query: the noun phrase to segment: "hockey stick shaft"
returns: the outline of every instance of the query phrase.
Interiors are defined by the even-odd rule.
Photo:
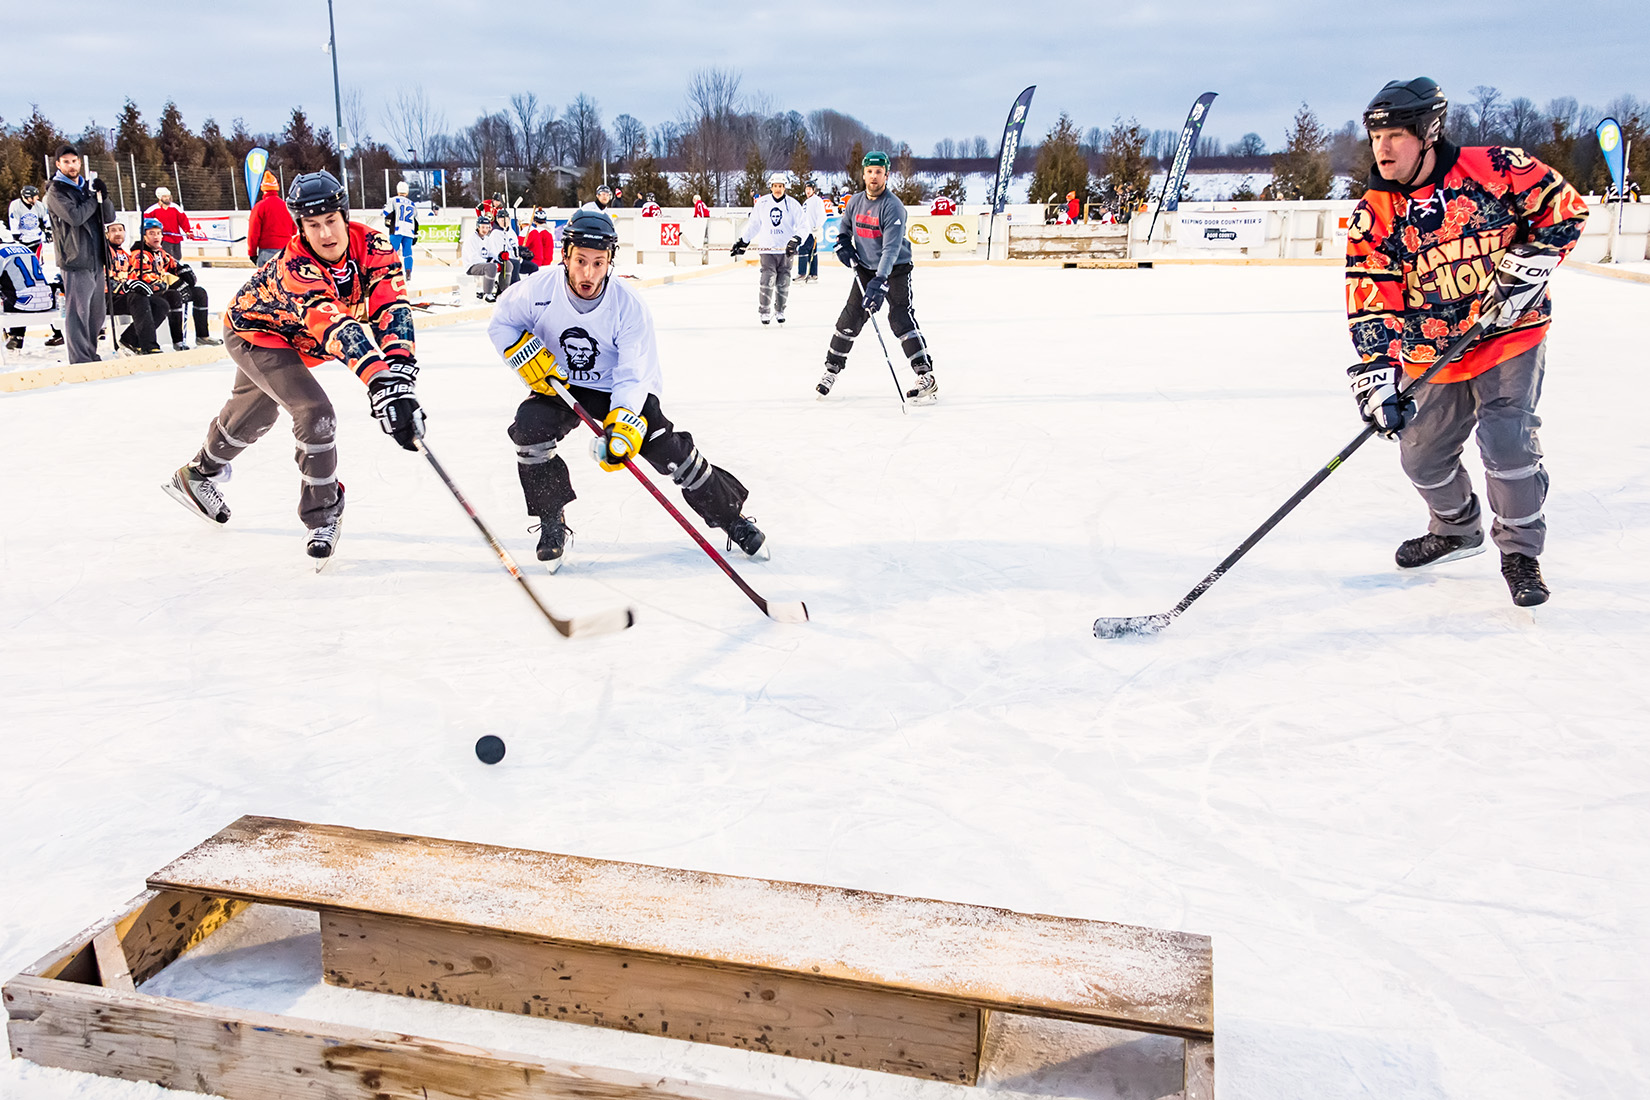
[[[907,405],[904,392],[898,378],[879,325],[877,323],[875,312],[867,310],[868,317],[881,347],[892,378],[902,407],[902,414],[907,412]],[[856,282],[862,295],[865,293],[865,284],[856,270],[855,274]]]
[[[1122,633],[1154,632],[1181,614],[1209,589],[1369,439],[1376,433],[1376,427],[1370,423],[1332,458],[1190,591],[1168,613],[1126,620],[1096,620],[1095,629],[1096,636],[1109,637]],[[1418,389],[1459,357],[1476,341],[1483,331],[1483,322],[1476,322],[1434,363],[1398,393],[1400,406]],[[1142,628],[1116,627],[1131,622],[1142,622]],[[1103,633],[1102,624],[1113,623],[1113,631]]]
[[[770,610],[769,602],[752,588],[733,568],[726,560],[664,495],[646,474],[637,467],[632,457],[626,457],[623,461],[625,466],[705,553],[764,614],[776,618],[782,618]],[[565,386],[553,377],[548,380],[557,393],[587,427],[600,438],[605,434],[600,424],[594,420]],[[803,609],[802,614],[806,618],[806,608],[799,604]]]
[[[559,634],[568,638],[582,625],[575,621],[558,617],[542,602],[527,581],[514,559],[496,538],[421,437],[414,441],[417,448],[493,550],[506,570],[520,585],[533,604]],[[633,624],[635,615],[627,609],[623,612],[625,620],[621,627],[615,621],[610,628],[623,629]],[[585,623],[585,632],[597,632]]]

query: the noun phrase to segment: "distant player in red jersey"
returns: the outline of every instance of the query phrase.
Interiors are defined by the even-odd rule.
[[[956,214],[956,204],[948,195],[940,194],[933,201],[930,212],[930,216],[937,216],[948,217]]]

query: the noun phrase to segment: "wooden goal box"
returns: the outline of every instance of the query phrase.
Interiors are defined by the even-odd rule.
[[[435,1040],[156,997],[137,988],[254,902],[318,912],[324,980],[333,985],[709,1043],[962,1084],[976,1084],[992,1014],[1001,1012],[1175,1036],[1185,1039],[1184,1100],[1213,1100],[1212,950],[1208,938],[1184,933],[820,886],[729,876],[260,817],[244,817],[156,873],[124,912],[89,928],[4,985],[11,1054],[34,1062],[246,1100],[273,1100],[316,1089],[326,1096],[378,1098],[652,1097],[690,1100],[756,1100],[750,1092],[498,1052]]]

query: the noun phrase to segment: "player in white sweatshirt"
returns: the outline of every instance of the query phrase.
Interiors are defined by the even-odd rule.
[[[791,278],[790,257],[796,254],[808,230],[806,213],[798,202],[785,194],[786,178],[782,171],[770,175],[770,194],[757,199],[740,239],[732,246],[731,255],[736,258],[749,248],[754,248],[760,257],[759,296],[759,319],[764,326],[770,323],[770,305],[776,320],[783,325]]]

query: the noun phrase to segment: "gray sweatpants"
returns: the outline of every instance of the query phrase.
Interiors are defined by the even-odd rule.
[[[773,312],[780,316],[784,316],[788,300],[788,293],[791,280],[790,257],[783,252],[759,254],[759,315],[765,318],[770,314],[770,304]]]
[[[1544,372],[1545,340],[1541,344],[1469,380],[1422,386],[1417,394],[1417,412],[1400,437],[1400,460],[1404,470],[1431,511],[1429,532],[1440,535],[1468,535],[1482,528],[1482,511],[1468,474],[1460,460],[1466,440],[1475,431],[1487,477],[1486,494],[1495,517],[1490,536],[1501,552],[1539,556],[1544,546],[1546,526],[1542,510],[1549,483],[1537,434],[1541,421],[1534,411],[1540,395]]]
[[[343,510],[336,476],[335,415],[330,399],[297,352],[289,348],[267,348],[251,344],[237,333],[227,332],[224,347],[238,368],[229,399],[208,427],[206,441],[193,464],[208,475],[215,474],[271,428],[283,408],[291,416],[296,447],[295,456],[301,480],[298,514],[306,527],[312,529],[330,522]]]
[[[97,347],[99,333],[106,319],[105,277],[101,270],[61,270],[65,299],[64,303],[65,333],[69,363],[95,362],[100,360]]]

